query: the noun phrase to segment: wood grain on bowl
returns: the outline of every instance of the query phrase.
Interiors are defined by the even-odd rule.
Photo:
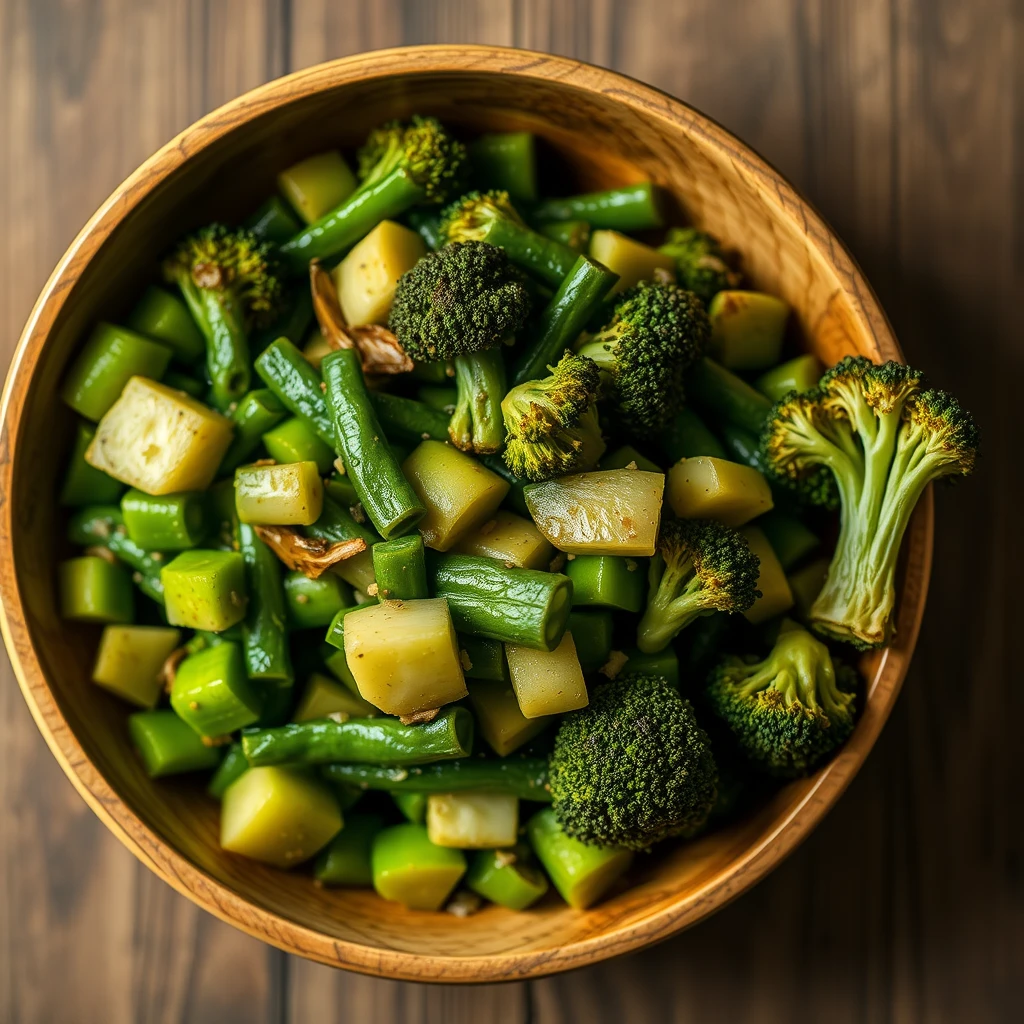
[[[599,188],[650,177],[664,187],[686,213],[740,252],[754,285],[783,297],[794,307],[806,343],[828,363],[854,351],[879,359],[900,358],[898,347],[871,290],[837,238],[779,175],[722,129],[684,104],[627,78],[563,58],[488,47],[439,46],[372,53],[313,68],[251,92],[192,126],[133,174],[88,223],[51,276],[27,324],[5,389],[0,447],[0,580],[4,635],[26,699],[54,754],[86,800],[122,841],[170,884],[216,915],[281,948],[322,962],[389,977],[420,980],[479,981],[530,977],[579,966],[665,938],[724,905],[776,865],[819,821],[861,765],[891,709],[910,658],[924,606],[932,546],[931,494],[920,504],[907,537],[894,646],[864,659],[869,691],[866,709],[850,742],[817,774],[786,786],[752,817],[639,865],[628,887],[583,915],[550,900],[530,913],[514,914],[492,906],[468,919],[409,912],[362,891],[324,892],[302,874],[287,874],[222,853],[217,845],[217,807],[186,785],[148,781],[139,772],[124,729],[125,709],[87,681],[96,632],[57,619],[53,581],[59,526],[53,494],[71,419],[53,400],[66,361],[93,319],[119,317],[164,248],[192,223],[240,216],[272,189],[276,169],[331,144],[353,145],[381,119],[426,111],[465,128],[528,128],[542,137],[573,188]]]

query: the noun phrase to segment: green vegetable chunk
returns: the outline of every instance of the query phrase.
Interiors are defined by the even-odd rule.
[[[611,610],[574,611],[570,615],[568,625],[568,633],[572,635],[581,669],[585,675],[590,675],[606,664],[612,649],[614,628],[614,616]]]
[[[718,292],[711,301],[708,311],[712,329],[709,353],[723,365],[731,370],[748,371],[763,370],[778,363],[789,313],[789,305],[773,296],[753,291],[722,290]]]
[[[765,396],[717,362],[706,357],[694,364],[686,379],[686,393],[699,412],[715,423],[728,423],[759,435],[771,409],[771,404]]]
[[[281,404],[294,415],[305,421],[323,442],[336,450],[338,442],[332,417],[324,393],[320,390],[321,380],[320,374],[291,341],[285,338],[277,338],[257,358],[254,365],[257,373]]]
[[[390,795],[395,805],[406,820],[415,824],[425,824],[428,798],[427,792],[410,792],[402,790],[391,792]]]
[[[220,464],[220,472],[231,472],[240,464],[247,461],[260,446],[262,437],[285,417],[285,408],[270,389],[262,388],[248,392],[238,403],[231,416],[234,427],[234,437]]]
[[[681,678],[679,658],[673,647],[669,646],[657,653],[645,653],[636,648],[626,652],[627,658],[623,671],[631,675],[657,676],[666,679],[669,683],[678,688]],[[713,618],[705,619],[701,622],[711,622],[717,619],[725,619],[724,614]],[[700,624],[694,630],[700,629]]]
[[[320,884],[359,887],[371,887],[373,883],[372,852],[374,840],[383,827],[383,819],[377,814],[352,814],[346,816],[343,828],[320,853],[313,868],[314,877]]]
[[[613,229],[621,231],[637,231],[662,226],[663,221],[660,206],[660,197],[656,186],[650,182],[641,182],[604,191],[544,200],[532,208],[531,217],[538,224],[552,221],[585,220],[594,228]]]
[[[155,707],[163,688],[162,671],[166,660],[179,644],[181,636],[180,630],[164,627],[108,625],[103,630],[92,674],[93,681],[123,699],[143,708]]]
[[[780,364],[767,371],[758,378],[755,385],[771,402],[778,402],[792,391],[804,392],[814,388],[823,373],[823,367],[815,355],[807,353]]]
[[[223,736],[256,722],[260,715],[261,700],[247,678],[241,647],[236,643],[226,642],[199,652],[184,659],[178,667],[171,692],[171,706],[181,719],[200,735],[211,739]]]
[[[427,598],[429,594],[427,583],[423,538],[417,534],[412,536],[392,539],[375,544],[372,550],[378,600],[408,601]]]
[[[220,633],[245,617],[247,595],[244,560],[240,552],[194,549],[180,554],[162,569],[160,576],[164,591],[166,613],[169,624]]]
[[[548,653],[512,644],[505,645],[512,685],[522,714],[530,719],[564,713],[586,706],[589,699],[581,665],[571,632],[566,632],[558,646]]]
[[[374,840],[371,858],[374,888],[382,898],[400,903],[411,909],[433,911],[441,908],[466,870],[466,859],[460,850],[437,846],[431,842],[425,826],[409,823],[389,827],[378,833]]]
[[[543,896],[548,890],[547,879],[534,863],[528,846],[520,843],[509,849],[481,850],[474,856],[466,876],[466,884],[469,889],[486,899],[512,910],[525,910]]]
[[[321,475],[330,473],[334,464],[335,456],[333,449],[324,443],[308,425],[305,421],[297,417],[292,417],[279,423],[262,435],[262,440],[269,456],[279,463],[290,463],[313,462]]]
[[[759,517],[756,524],[764,534],[784,571],[789,572],[820,546],[820,540],[816,534],[799,519],[775,509],[765,515]]]
[[[123,524],[120,509],[116,506],[97,505],[84,507],[70,519],[68,530],[68,538],[72,543],[84,546],[101,546],[106,548],[133,571],[133,580],[146,595],[161,604],[164,600],[160,574],[165,561],[162,552],[147,552],[129,538]]]
[[[356,178],[338,150],[331,150],[307,158],[287,168],[278,174],[278,187],[307,225],[314,222],[346,199],[356,188]]]
[[[306,461],[282,465],[242,466],[235,471],[234,481],[236,510],[240,521],[246,523],[288,525],[310,525],[318,520],[322,512],[323,488],[316,462]]]
[[[283,584],[287,618],[290,625],[296,629],[309,629],[328,626],[338,612],[355,606],[351,588],[333,573],[325,573],[314,581],[299,571],[289,571],[284,575]]]
[[[688,406],[684,406],[669,423],[660,438],[661,449],[671,464],[683,458],[706,456],[717,458],[727,458],[727,452],[721,441]]]
[[[131,540],[143,548],[161,551],[175,551],[194,547],[202,541],[208,532],[204,496],[198,492],[186,492],[156,496],[148,495],[136,489],[131,489],[121,499],[121,508],[124,525]]]
[[[379,712],[375,707],[362,699],[347,686],[338,683],[319,673],[313,673],[308,680],[303,696],[293,715],[293,721],[297,723],[307,722],[334,716],[340,721],[345,721],[351,718],[367,718],[376,716]]]
[[[274,195],[265,201],[246,221],[244,225],[256,238],[276,244],[284,243],[302,227],[300,222],[282,196]]]
[[[103,623],[131,623],[133,616],[133,596],[130,578],[121,566],[96,556],[84,556],[61,562],[58,570],[61,616],[66,619]]]
[[[497,641],[473,636],[463,635],[458,638],[461,660],[466,678],[471,679],[499,681],[508,681],[508,671],[502,643]]]
[[[426,821],[429,840],[437,845],[462,849],[484,849],[497,846],[512,846],[516,841],[518,829],[518,799],[511,794],[475,791],[452,793],[435,793],[428,796]]]
[[[541,733],[552,722],[549,717],[542,716],[527,718],[522,711],[510,680],[506,679],[496,681],[476,679],[469,686],[470,700],[481,735],[497,755],[505,757]]]
[[[221,759],[220,748],[205,745],[197,734],[171,710],[150,710],[133,713],[128,720],[130,737],[149,778],[154,779],[172,775],[215,768]]]
[[[573,607],[596,606],[616,609],[637,614],[643,606],[646,577],[641,563],[634,559],[607,555],[577,555],[566,563],[565,574],[573,581]]]
[[[514,199],[532,202],[537,199],[537,183],[534,134],[528,132],[484,133],[469,145],[469,157],[474,181],[479,188],[497,188],[507,191]]]
[[[127,325],[131,330],[162,343],[170,349],[178,361],[187,365],[193,365],[202,358],[205,350],[204,339],[185,304],[178,298],[163,289],[151,285],[147,287],[127,320]]]
[[[85,454],[95,434],[95,426],[80,421],[76,427],[76,434],[59,499],[61,506],[74,507],[92,504],[104,504],[116,502],[124,490],[124,485],[112,477],[88,464]]]
[[[246,587],[248,596],[245,617],[242,621],[243,647],[247,672],[250,678],[289,688],[294,680],[286,624],[285,596],[281,578],[281,564],[269,547],[260,540],[252,526],[239,522],[236,533],[238,548],[245,562]]]
[[[226,753],[210,780],[207,789],[207,794],[214,799],[220,801],[228,787],[250,768],[245,757],[239,741],[229,745]]]

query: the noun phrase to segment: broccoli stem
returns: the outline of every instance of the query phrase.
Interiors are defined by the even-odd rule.
[[[481,240],[504,249],[509,260],[535,275],[548,284],[557,287],[571,270],[577,259],[577,253],[559,241],[544,236],[533,230],[506,217],[500,217],[491,221]]]
[[[325,259],[337,255],[360,239],[382,220],[395,218],[423,200],[425,193],[404,168],[400,166],[380,179],[360,188],[327,214],[301,230],[281,246],[279,254],[286,268],[296,274],[303,272],[311,258]]]
[[[500,349],[490,349],[470,354],[457,356],[454,361],[457,390],[457,404],[447,429],[452,443],[461,450],[485,454],[496,452],[500,449],[505,437],[501,401],[507,391],[504,361]]]
[[[659,554],[651,559],[648,575],[651,596],[638,626],[637,646],[641,652],[651,654],[664,650],[675,636],[699,617],[712,611],[702,599],[703,587],[699,578],[692,570],[692,564],[689,560],[679,565],[667,565]]]

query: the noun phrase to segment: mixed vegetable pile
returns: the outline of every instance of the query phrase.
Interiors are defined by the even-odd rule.
[[[782,780],[813,770],[851,734],[864,692],[850,656],[892,638],[898,550],[915,505],[929,481],[971,472],[979,438],[970,414],[908,367],[849,356],[825,373],[813,355],[787,353],[787,304],[744,287],[734,259],[705,231],[663,225],[657,189],[647,183],[565,198],[539,198],[533,136],[523,133],[485,135],[466,145],[429,116],[377,128],[359,152],[357,176],[336,150],[307,159],[280,174],[280,190],[243,227],[205,226],[179,244],[122,326],[101,322],[71,364],[61,394],[80,419],[60,502],[70,509],[69,540],[83,550],[58,569],[63,616],[103,626],[92,679],[139,709],[127,721],[143,769],[153,778],[205,771],[220,809],[223,849],[285,868],[309,861],[318,884],[366,886],[411,908],[468,913],[481,899],[524,910],[553,886],[572,907],[588,907],[617,883],[636,852],[703,833]]]

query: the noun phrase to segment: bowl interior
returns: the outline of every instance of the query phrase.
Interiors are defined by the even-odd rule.
[[[62,623],[55,608],[54,563],[62,555],[55,495],[72,420],[55,396],[65,363],[94,320],[122,318],[143,284],[154,278],[157,258],[185,229],[209,219],[239,219],[274,189],[274,172],[304,156],[337,145],[352,147],[377,122],[416,111],[434,113],[466,131],[528,129],[539,134],[564,189],[602,188],[650,177],[666,188],[688,217],[739,250],[752,283],[789,301],[806,344],[829,362],[850,351],[885,358],[899,354],[855,268],[801,204],[759,160],[694,112],[623,78],[563,61],[560,75],[515,69],[419,70],[416,62],[378,59],[372,71],[320,71],[320,79],[268,87],[204,132],[185,133],[177,148],[189,158],[164,176],[156,170],[132,178],[119,201],[93,227],[106,237],[73,257],[46,301],[57,311],[44,340],[38,319],[19,372],[23,380],[9,496],[10,540],[26,633],[13,639],[30,703],[55,751],[104,818],[163,876],[211,910],[279,945],[322,960],[401,977],[497,978],[560,969],[591,958],[595,944],[607,955],[671,933],[740,891],[796,843],[808,828],[789,828],[796,819],[819,818],[861,762],[888,710],[901,676],[877,656],[864,659],[871,697],[857,735],[829,768],[783,789],[752,817],[655,858],[640,859],[627,888],[586,914],[571,911],[552,898],[530,913],[513,914],[492,906],[467,919],[405,911],[367,892],[317,890],[303,872],[283,873],[219,851],[216,805],[182,781],[149,782],[140,771],[127,740],[125,707],[88,681],[98,630]],[[926,527],[919,515],[908,544],[911,560],[927,562]],[[919,618],[920,593],[903,597],[900,623]],[[913,627],[901,634],[900,643],[913,643]]]

